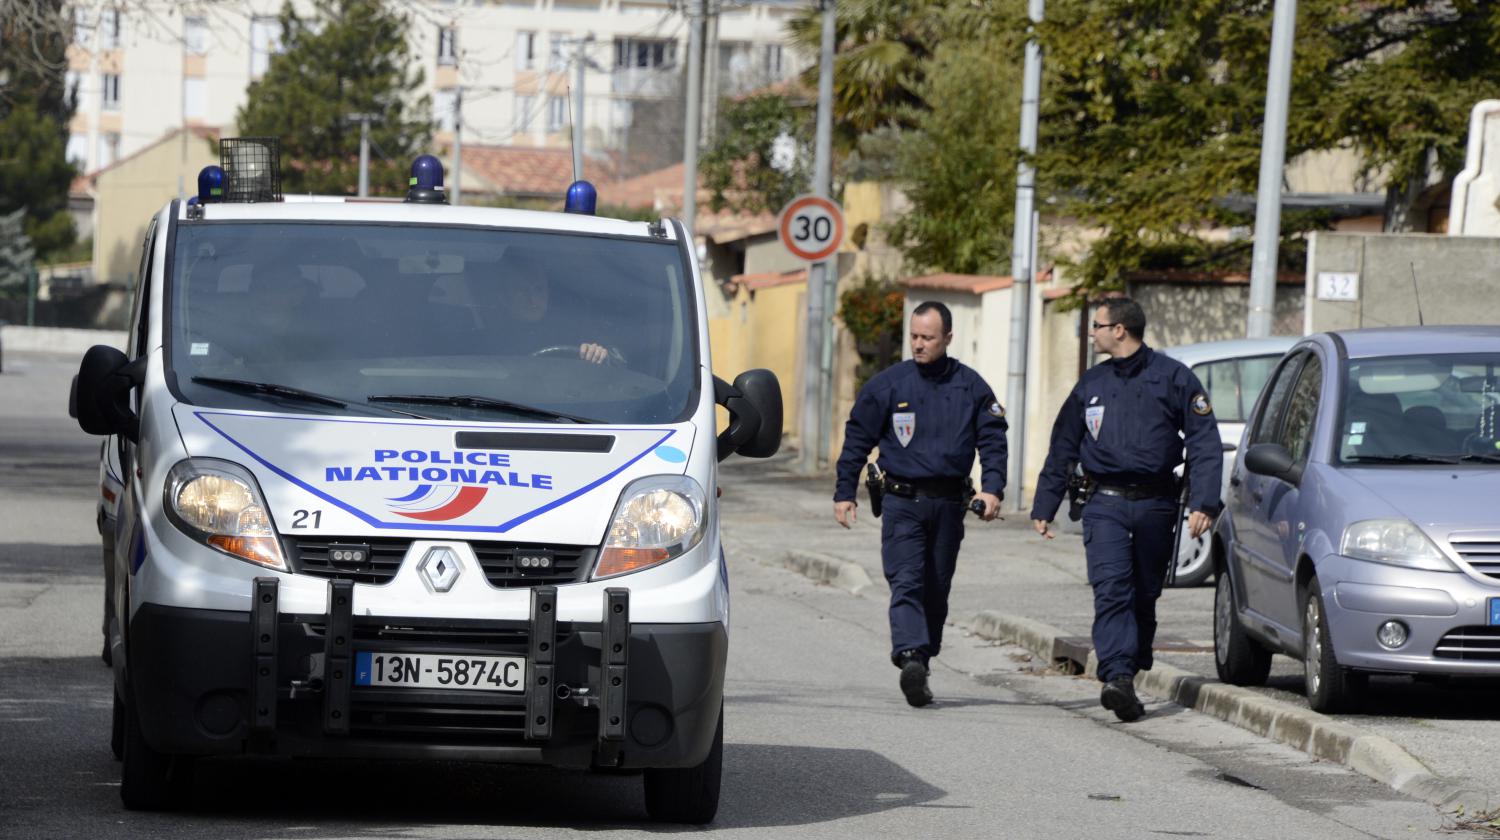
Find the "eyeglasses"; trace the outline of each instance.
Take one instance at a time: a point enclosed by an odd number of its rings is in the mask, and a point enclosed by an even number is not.
[[[1118,322],[1114,323],[1106,323],[1092,322],[1092,330],[1095,331],[1106,328],[1111,328],[1118,325]]]

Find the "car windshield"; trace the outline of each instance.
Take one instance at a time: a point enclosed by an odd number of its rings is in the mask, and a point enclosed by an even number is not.
[[[311,223],[184,222],[177,231],[165,329],[170,380],[183,399],[195,405],[332,414],[389,415],[492,421],[655,423],[680,421],[689,414],[698,379],[695,312],[680,252],[674,243],[642,239],[442,226]]]
[[[1339,431],[1338,454],[1342,463],[1365,464],[1378,463],[1401,464],[1477,462],[1482,463],[1500,462],[1500,354],[1478,354],[1418,356],[1352,360],[1347,363],[1347,386]]]

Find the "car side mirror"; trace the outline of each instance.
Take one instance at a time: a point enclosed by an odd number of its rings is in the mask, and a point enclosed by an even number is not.
[[[1244,461],[1245,468],[1255,474],[1291,480],[1295,480],[1293,476],[1295,465],[1292,455],[1286,447],[1275,443],[1261,443],[1250,446],[1245,452]]]
[[[134,442],[139,439],[139,419],[130,406],[130,390],[144,381],[145,357],[132,362],[118,348],[97,344],[85,353],[70,393],[70,414],[76,417],[81,428],[87,433],[99,435],[120,434]]]
[[[781,389],[774,373],[766,369],[753,369],[737,376],[732,385],[714,377],[715,402],[725,407],[730,416],[728,427],[717,438],[717,458],[721,461],[736,452],[747,457],[764,458],[772,456],[778,451],[782,434],[783,414]]]

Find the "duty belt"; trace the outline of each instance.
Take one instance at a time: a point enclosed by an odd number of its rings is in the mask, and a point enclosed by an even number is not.
[[[1120,497],[1132,501],[1156,498],[1172,499],[1176,497],[1178,491],[1175,482],[1164,482],[1162,483],[1125,485],[1101,483],[1095,486],[1093,492],[1105,495]]]
[[[888,494],[910,498],[923,497],[941,499],[962,500],[966,494],[966,482],[964,478],[941,478],[907,479],[885,473],[885,490]]]

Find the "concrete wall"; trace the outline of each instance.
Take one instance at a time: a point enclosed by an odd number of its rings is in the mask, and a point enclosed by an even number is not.
[[[1147,317],[1146,342],[1155,348],[1244,337],[1248,314],[1249,283],[1176,283],[1136,282],[1129,285],[1129,294],[1142,305]],[[1278,335],[1300,335],[1302,331],[1303,287],[1283,282],[1276,289],[1272,333]]]
[[[1419,234],[1349,234],[1317,233],[1311,239],[1306,280],[1304,329],[1309,332],[1366,327],[1417,325],[1419,299],[1422,319],[1426,324],[1500,324],[1500,299],[1495,295],[1497,267],[1500,263],[1500,238]],[[1352,273],[1357,276],[1357,298],[1353,300],[1319,299],[1319,274],[1326,272]]]
[[[141,244],[150,219],[165,203],[178,195],[179,175],[195,192],[197,173],[205,166],[219,163],[207,139],[189,135],[185,153],[178,134],[171,139],[147,148],[137,156],[101,173],[96,179],[95,192],[97,204],[94,250],[94,276],[97,283],[132,283],[139,266]]]

